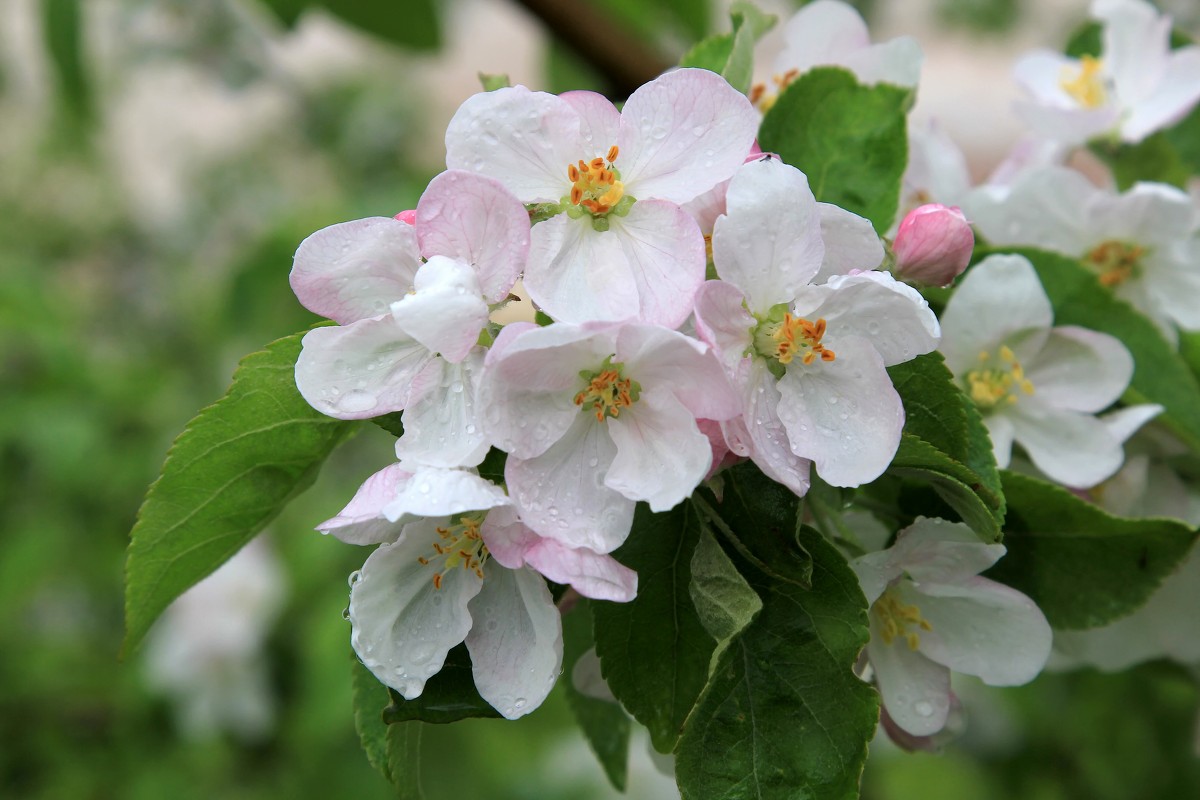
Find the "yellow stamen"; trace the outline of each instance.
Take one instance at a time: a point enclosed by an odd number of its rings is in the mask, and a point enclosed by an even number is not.
[[[1077,68],[1070,66],[1064,66],[1061,72],[1059,82],[1060,88],[1069,95],[1083,108],[1092,109],[1102,107],[1107,102],[1107,91],[1102,71],[1103,61],[1089,55],[1083,55]]]
[[[1027,395],[1035,393],[1033,383],[1025,376],[1024,369],[1009,346],[1003,344],[998,352],[998,358],[994,359],[989,352],[985,351],[979,353],[980,368],[967,372],[966,381],[970,396],[975,403],[982,408],[989,409],[1003,402],[1010,405],[1016,403],[1019,397],[1017,390]]]
[[[473,571],[478,577],[483,578],[483,566],[489,557],[489,552],[480,535],[480,528],[486,513],[471,513],[459,517],[457,522],[445,527],[439,527],[435,529],[444,544],[435,541],[431,546],[441,559],[442,568],[433,575],[432,581],[435,588],[440,590],[446,573],[460,566],[464,569]],[[418,557],[418,562],[423,566],[427,566],[433,561],[439,560]]]
[[[822,338],[826,331],[826,319],[820,318],[814,322],[785,313],[784,320],[769,334],[774,343],[774,356],[782,365],[790,364],[798,355],[804,365],[811,365],[819,357],[821,361],[830,362],[835,360],[836,354],[822,344]]]
[[[891,645],[896,638],[903,638],[911,650],[916,650],[920,642],[919,633],[915,630],[910,630],[910,625],[926,632],[932,630],[931,624],[921,616],[919,606],[902,603],[894,591],[889,589],[876,601],[871,610],[880,624],[880,631],[885,645]]]
[[[618,180],[613,163],[619,154],[619,147],[613,144],[607,152],[606,157],[597,157],[585,163],[582,159],[567,167],[567,175],[572,184],[569,196],[571,205],[580,206],[595,215],[607,214],[624,196],[623,183]]]
[[[1137,275],[1141,267],[1141,260],[1146,254],[1146,249],[1140,246],[1115,240],[1110,240],[1102,243],[1088,252],[1084,259],[1084,263],[1096,272],[1101,285],[1111,288],[1118,286]]]
[[[623,377],[620,366],[603,369],[591,377],[586,388],[575,395],[574,402],[578,407],[591,407],[598,422],[603,422],[607,416],[618,418],[622,408],[630,407],[635,401],[634,383],[631,379]]]

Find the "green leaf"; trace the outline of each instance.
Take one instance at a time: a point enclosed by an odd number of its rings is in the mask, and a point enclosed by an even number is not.
[[[325,0],[311,3],[322,6],[329,12],[355,27],[402,47],[421,50],[432,50],[438,48],[441,43],[439,4],[434,0]]]
[[[995,252],[1013,252],[1024,256],[1031,261],[1054,308],[1056,325],[1076,325],[1107,333],[1122,341],[1134,357],[1135,371],[1125,401],[1130,402],[1151,402],[1163,405],[1167,411],[1158,420],[1167,425],[1194,450],[1200,452],[1200,384],[1181,357],[1148,319],[1100,285],[1094,274],[1073,259],[1032,248],[996,248]]]
[[[887,369],[905,406],[906,420],[901,442],[887,473],[927,483],[949,504],[976,533],[988,542],[1000,539],[1005,510],[1003,493],[988,434],[977,409],[956,384],[940,353],[933,352]]]
[[[126,636],[122,652],[132,653],[158,615],[181,593],[221,565],[260,531],[290,500],[310,486],[327,456],[355,428],[355,424],[327,417],[312,409],[295,388],[294,368],[303,332],[279,340],[243,359],[224,398],[200,412],[176,439],[165,461],[161,475],[149,489],[132,532],[126,567]]]
[[[1102,46],[1102,27],[1098,22],[1090,21],[1081,26],[1071,35],[1065,48],[1065,54],[1071,58],[1078,59],[1085,55],[1097,57],[1101,54]]]
[[[403,417],[402,412],[393,412],[371,418],[370,421],[379,427],[398,438],[404,434]]]
[[[721,649],[735,636],[747,627],[762,608],[761,600],[722,549],[706,527],[701,533],[691,561],[692,581],[689,588],[692,600],[702,623]]]
[[[1005,543],[1009,552],[987,575],[1027,594],[1036,602],[1054,628],[1081,629],[1103,625],[1137,609],[1186,555],[1196,537],[1196,531],[1179,521],[1158,518],[1126,519],[1113,516],[1056,485],[1008,471],[1001,472],[1009,509]]]
[[[487,92],[494,91],[498,89],[511,87],[511,80],[507,74],[494,74],[479,72],[478,76],[484,91]]]
[[[902,179],[907,163],[906,111],[914,97],[912,91],[885,84],[868,87],[859,84],[852,73],[841,68],[821,67],[805,73],[788,85],[779,95],[762,122],[759,139],[762,150],[779,154],[783,160],[805,172],[817,200],[836,204],[870,220],[878,232],[887,231],[896,215]]]
[[[638,597],[627,603],[598,603],[593,605],[595,642],[604,677],[614,694],[634,717],[649,729],[653,747],[664,753],[673,750],[683,724],[707,680],[709,660],[716,644],[705,628],[690,598],[691,561],[699,536],[699,516],[690,503],[683,503],[668,512],[656,514],[639,502],[628,541],[613,554],[623,564],[637,571],[639,578]]]
[[[564,650],[562,684],[565,688],[568,703],[589,745],[599,761],[608,779],[617,790],[624,792],[627,784],[629,743],[631,731],[631,721],[619,704],[582,694],[575,687],[573,676],[578,659],[592,647],[593,618],[590,601],[582,598],[563,618]]]
[[[1135,144],[1099,140],[1089,143],[1089,150],[1110,167],[1119,192],[1124,192],[1140,181],[1151,181],[1165,183],[1181,188],[1185,188],[1193,170],[1184,162],[1179,151],[1166,132],[1160,131]]]
[[[64,106],[80,118],[89,117],[91,110],[91,90],[84,65],[83,36],[82,29],[84,17],[80,0],[42,0],[41,9],[43,38],[51,61]]]
[[[383,712],[383,721],[390,725],[411,720],[437,724],[443,724],[469,718],[497,718],[502,716],[479,695],[474,683],[470,656],[465,644],[460,644],[449,651],[442,669],[427,682],[420,696],[412,700],[406,700],[392,689],[388,690],[392,702]]]
[[[424,800],[424,794],[421,787],[420,764],[421,726],[417,721],[387,725],[386,738],[388,762],[388,770],[398,800]]]
[[[680,66],[703,68],[720,74],[735,88],[744,93],[749,92],[752,83],[754,46],[758,39],[775,25],[776,19],[774,15],[765,14],[749,2],[735,2],[731,9],[732,33],[711,36],[696,44],[681,60]]]
[[[684,800],[794,800],[833,800],[857,796],[857,785],[878,719],[877,692],[854,675],[853,667],[868,638],[867,603],[845,559],[817,532],[804,527],[798,542],[813,559],[812,590],[772,578],[742,561],[743,573],[764,602],[760,615],[728,646],[684,731],[676,753],[676,773]],[[736,522],[732,514],[718,507],[726,521]]]
[[[352,685],[355,728],[369,763],[389,781],[393,780],[389,762],[388,743],[388,728],[382,717],[382,712],[389,700],[388,691],[361,662],[352,650]]]

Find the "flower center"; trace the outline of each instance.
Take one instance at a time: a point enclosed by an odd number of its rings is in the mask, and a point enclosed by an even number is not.
[[[572,184],[569,197],[569,204],[586,210],[594,215],[608,214],[624,197],[624,188],[613,163],[618,155],[618,147],[614,145],[609,148],[606,158],[597,157],[588,162],[580,160],[575,164],[568,165],[567,170],[568,177]]]
[[[903,638],[912,651],[918,648],[920,640],[918,631],[911,628],[927,631],[933,630],[931,624],[922,617],[918,606],[903,603],[893,590],[889,589],[876,601],[871,610],[880,624],[880,630],[884,644],[889,645],[897,638]]]
[[[1059,82],[1060,88],[1073,98],[1083,108],[1093,109],[1103,106],[1107,99],[1107,91],[1102,71],[1103,61],[1088,55],[1083,55],[1078,67],[1064,66],[1061,72]]]
[[[597,372],[581,371],[580,375],[586,382],[586,387],[575,395],[574,403],[582,409],[592,411],[598,422],[604,422],[607,417],[618,418],[622,409],[632,406],[638,398],[641,386],[635,381],[623,376],[623,364],[619,363],[615,364],[611,363],[612,356],[608,356]]]
[[[1086,254],[1084,258],[1085,265],[1090,267],[1097,273],[1099,282],[1104,286],[1113,288],[1138,275],[1141,269],[1140,259],[1147,253],[1144,247],[1115,240],[1110,240],[1100,244]]]
[[[440,540],[432,544],[434,552],[429,558],[418,557],[418,561],[425,566],[440,562],[443,568],[436,572],[432,578],[435,589],[441,588],[445,574],[458,567],[473,571],[479,578],[483,579],[483,566],[489,556],[488,550],[480,535],[480,528],[487,512],[475,512],[460,516],[445,527],[436,528]]]
[[[776,75],[771,78],[776,87],[776,91],[769,94],[765,83],[758,83],[753,85],[748,96],[751,103],[759,108],[762,114],[766,114],[773,106],[779,95],[801,72],[797,69],[792,69],[781,75]]]
[[[826,330],[826,321],[823,317],[813,321],[784,312],[782,320],[774,321],[769,317],[756,328],[754,338],[755,348],[760,355],[784,365],[791,364],[797,357],[804,365],[811,365],[818,359],[827,362],[835,361],[836,354],[821,343]]]
[[[979,355],[980,367],[967,373],[966,382],[972,400],[981,408],[989,409],[1003,402],[1009,404],[1015,404],[1019,397],[1017,390],[1029,395],[1034,394],[1034,385],[1025,375],[1023,368],[1009,347],[1005,345],[999,349],[997,359],[989,351],[982,351]]]

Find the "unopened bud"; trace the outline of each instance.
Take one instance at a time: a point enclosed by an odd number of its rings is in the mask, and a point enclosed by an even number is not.
[[[960,208],[927,203],[909,212],[900,224],[892,248],[895,260],[894,273],[901,279],[928,286],[945,286],[952,282],[968,265],[974,245],[974,237],[970,226]]]
[[[410,225],[414,225],[416,218],[416,210],[406,210],[399,213],[394,216],[395,219]]]

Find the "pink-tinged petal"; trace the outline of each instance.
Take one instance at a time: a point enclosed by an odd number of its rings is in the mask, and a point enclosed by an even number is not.
[[[945,745],[958,739],[962,736],[967,726],[967,716],[961,702],[952,690],[950,696],[950,706],[944,727],[936,733],[928,736],[913,736],[898,726],[888,713],[886,706],[880,709],[880,726],[894,745],[907,752],[917,752],[940,753]]]
[[[875,679],[882,701],[893,721],[902,729],[915,736],[927,736],[941,730],[946,723],[950,705],[950,670],[910,648],[904,637],[895,637],[890,644],[884,642],[877,614],[871,613],[871,638],[868,648],[868,656],[875,673]]]
[[[712,451],[712,462],[709,470],[704,479],[709,480],[720,471],[744,460],[744,456],[734,450],[725,431],[725,423],[712,420],[696,419],[698,429],[708,438],[710,447]],[[740,422],[741,417],[734,418]]]
[[[1015,434],[1014,426],[1010,419],[1000,414],[990,414],[984,416],[983,420],[992,443],[993,455],[999,469],[1006,469],[1011,462],[1012,450]]]
[[[511,502],[502,488],[483,478],[471,470],[419,466],[403,488],[382,510],[383,515],[392,520],[402,520],[407,517],[448,517],[470,511],[479,511],[508,506]]]
[[[1159,415],[1165,410],[1163,406],[1155,404],[1140,404],[1123,408],[1104,415],[1101,418],[1111,434],[1117,441],[1124,443],[1146,424]]]
[[[744,159],[753,144],[759,123],[759,116],[745,96],[716,74],[703,69],[680,69],[668,73],[641,87],[630,96],[623,109],[618,143],[620,152],[616,164],[622,175],[626,192],[640,200],[658,198],[677,203],[685,203],[731,176]]]
[[[849,273],[853,270],[866,271],[879,267],[885,257],[882,243],[869,220],[829,203],[817,203],[820,219],[820,235],[824,245],[824,255],[819,272],[812,279],[812,283],[823,283],[834,275]]]
[[[715,357],[704,344],[675,331],[656,326],[631,324],[623,326],[618,333],[615,360],[624,364],[629,376],[640,382],[644,389],[662,388],[673,393],[693,417],[721,420],[735,416],[741,411],[740,402]]]
[[[1094,243],[1090,225],[1090,209],[1105,195],[1078,172],[1064,167],[1052,166],[1028,173],[1013,184],[1009,192],[1002,196],[980,190],[971,193],[964,202],[964,209],[984,239],[993,244],[1029,245],[1052,250],[1076,258]]]
[[[1122,125],[1121,138],[1127,142],[1138,142],[1155,131],[1172,126],[1188,114],[1200,100],[1200,47],[1192,45],[1172,52],[1163,75],[1155,90],[1132,108],[1132,112]]]
[[[982,543],[966,525],[935,518],[919,517],[913,524],[899,533],[895,545],[888,551],[894,564],[908,574],[914,581],[939,583],[958,582],[978,574],[994,565],[1007,551],[1003,545]]]
[[[523,204],[498,181],[469,172],[451,170],[435,176],[422,196],[416,210],[416,229],[422,255],[432,260],[432,256],[448,256],[471,264],[477,273],[483,296],[491,303],[499,302],[508,295],[524,267],[530,244],[530,220]]]
[[[476,94],[463,103],[449,123],[446,135],[447,167],[478,173],[499,181],[522,202],[556,202],[569,192],[568,165],[603,154],[608,145],[587,147],[580,131],[580,116],[570,104],[551,94],[532,92],[522,85]]]
[[[368,558],[351,590],[348,614],[353,627],[351,640],[354,649],[365,666],[382,682],[410,700],[421,695],[426,681],[442,668],[448,651],[463,640],[472,625],[467,603],[481,590],[482,580],[469,570],[455,569],[448,571],[437,589],[432,580],[438,562],[422,565],[417,559],[433,552],[433,543],[439,540],[435,528],[445,520],[433,519],[409,524],[397,543],[382,545]]]
[[[1041,671],[1049,655],[1052,638],[1051,628],[1040,610],[1028,597],[1013,589],[982,577],[972,577],[955,584],[925,583],[918,585],[902,582],[895,588],[905,604],[915,605],[933,630],[920,632],[920,650],[924,655],[956,672],[979,676],[986,684],[1000,686],[1019,685],[1029,682]]]
[[[528,565],[552,581],[570,586],[585,597],[616,602],[628,602],[636,596],[638,581],[636,572],[622,565],[609,555],[597,553],[586,548],[571,548],[553,539],[539,537],[537,542],[525,555]]]
[[[798,496],[805,496],[810,486],[811,461],[796,455],[792,450],[786,431],[778,415],[778,408],[781,397],[774,378],[761,361],[756,361],[748,370],[750,378],[746,385],[745,420],[743,427],[751,446],[750,457],[768,477],[785,486]]]
[[[459,364],[452,364],[439,359],[434,362],[440,367],[438,379],[432,387],[409,401],[404,413],[404,433],[396,442],[396,455],[401,460],[447,468],[477,466],[485,457],[489,448],[489,442],[484,432],[478,400],[478,386],[482,370],[483,350],[478,348]]]
[[[597,232],[588,218],[573,219],[563,214],[534,226],[531,237],[531,248],[523,284],[534,302],[557,321],[580,323],[595,320],[614,321],[638,317],[641,311],[638,286],[621,237],[613,231]]]
[[[723,281],[706,281],[698,290],[695,301],[695,325],[697,334],[714,352],[730,375],[736,374],[753,342],[751,333],[757,322],[744,307],[744,294],[736,287]]]
[[[726,213],[726,196],[730,180],[720,182],[711,189],[697,196],[680,206],[695,219],[701,231],[707,236],[711,236],[716,220],[722,215]]]
[[[583,413],[573,399],[584,386],[580,371],[597,369],[616,349],[616,330],[560,323],[544,327],[528,327],[509,337],[509,326],[504,329],[489,354],[480,387],[478,403],[483,410],[484,428],[492,444],[519,458],[532,458],[543,453],[564,435]]]
[[[791,300],[799,288],[809,282],[821,269],[825,248],[821,235],[821,215],[805,174],[773,157],[765,156],[741,167],[734,175],[727,194],[728,213],[715,223],[712,239],[714,265],[720,277],[744,291],[751,312],[763,314],[773,306]]]
[[[570,547],[585,547],[600,553],[609,553],[623,543],[630,531],[635,503],[604,484],[604,478],[616,454],[616,448],[605,425],[589,414],[577,412],[574,425],[545,452],[533,458],[525,459],[509,455],[505,472],[506,483],[524,522],[539,535],[556,539]]]
[[[860,14],[847,4],[830,0],[818,0],[807,4],[789,19],[783,30],[785,48],[775,60],[775,72],[782,75],[793,69],[804,72],[815,66],[837,63],[846,54],[860,50],[870,45],[869,31]]]
[[[904,408],[879,355],[867,341],[857,337],[847,337],[839,342],[834,362],[817,361],[810,365],[792,363],[778,385],[781,395],[778,414],[787,431],[793,452],[812,461],[822,479],[834,486],[854,487],[872,481],[886,469],[897,449],[904,420]]]
[[[643,390],[638,400],[618,418],[608,420],[607,425],[616,453],[605,479],[605,485],[628,498],[647,502],[653,512],[667,511],[689,496],[707,473],[711,463],[712,453],[706,436],[697,429],[693,414],[664,387]]]
[[[974,246],[974,234],[960,208],[927,203],[907,213],[900,225],[892,247],[896,258],[895,273],[902,278],[925,286],[947,286],[968,266]]]
[[[1137,106],[1160,83],[1167,65],[1171,27],[1171,19],[1161,15],[1147,3],[1124,0],[1099,0],[1092,5],[1092,15],[1103,23],[1101,32],[1103,59],[1103,70],[1112,82],[1116,98],[1124,107]]]
[[[416,221],[416,209],[409,209],[398,213],[392,218],[409,225],[415,225]]]
[[[560,99],[570,105],[579,115],[582,141],[589,143],[598,155],[607,155],[607,149],[618,141],[621,115],[613,103],[601,94],[589,91],[569,91],[559,95]],[[590,161],[590,157],[579,156],[586,161]]]
[[[509,570],[502,567],[487,568],[483,589],[468,605],[473,624],[465,640],[471,655],[474,682],[481,696],[507,719],[517,719],[539,707],[551,690],[562,668],[562,641],[561,618],[544,580],[531,570]]]
[[[488,549],[490,556],[503,566],[510,569],[517,569],[525,566],[525,553],[542,539],[520,520],[516,509],[511,506],[497,508],[488,513],[481,526],[480,533]]]
[[[312,234],[303,241],[296,252],[289,280],[293,290],[302,304],[311,311],[342,324],[346,324],[385,313],[390,303],[404,296],[410,289],[421,262],[413,227],[386,217],[373,217],[330,226]]]
[[[1056,482],[1075,488],[1089,488],[1110,477],[1120,468],[1124,457],[1121,445],[1102,422],[1089,414],[1052,408],[1040,403],[1036,396],[1022,398],[1004,413],[1013,423],[1015,440],[1023,447],[1039,470]]]
[[[430,366],[434,356],[427,349],[404,333],[389,316],[363,320],[344,326],[316,328],[307,333],[302,341],[303,348],[296,362],[296,384],[301,394],[317,411],[341,419],[363,419],[403,409],[415,385],[422,385],[422,372]]]
[[[336,538],[351,544],[374,544],[393,541],[399,536],[402,526],[411,520],[388,521],[382,510],[404,490],[412,474],[399,464],[392,464],[371,476],[365,481],[347,506],[334,517],[318,525],[316,529],[324,534],[333,534]]]
[[[942,338],[939,347],[951,371],[961,377],[978,364],[979,353],[991,351],[1015,333],[1032,329],[1048,329],[1053,322],[1053,311],[1048,298],[1031,264],[1023,256],[1005,255],[992,255],[980,262],[963,277],[941,316]]]
[[[1052,329],[1034,360],[1025,365],[1026,376],[1031,382],[1040,401],[1055,408],[1091,413],[1099,412],[1113,404],[1126,391],[1133,374],[1134,364],[1132,356],[1120,340],[1110,335],[1074,326],[1060,326]]]
[[[452,364],[462,361],[476,344],[480,330],[487,325],[489,313],[488,305],[480,295],[481,291],[474,270],[464,262],[441,256],[434,256],[418,270],[414,286],[415,292],[392,304],[391,313],[398,327],[433,353],[438,353]]]
[[[706,250],[703,236],[694,219],[673,203],[656,200],[645,200],[636,203],[625,217],[610,217],[610,235],[616,237],[637,290],[637,315],[632,317],[627,311],[619,317],[674,328],[682,324],[691,313],[695,292],[705,279]],[[591,269],[603,269],[597,263]]]
[[[836,353],[843,337],[859,337],[869,342],[883,359],[885,366],[892,366],[936,349],[940,340],[941,330],[937,318],[919,292],[882,272],[866,272],[854,275],[835,275],[823,286],[803,287],[795,299],[793,314],[809,319],[826,319],[828,327],[823,341]]]

